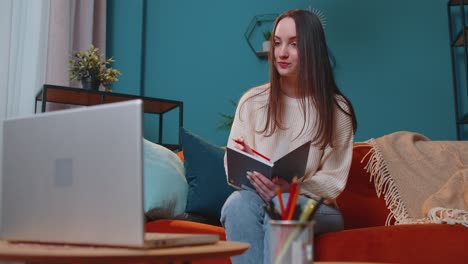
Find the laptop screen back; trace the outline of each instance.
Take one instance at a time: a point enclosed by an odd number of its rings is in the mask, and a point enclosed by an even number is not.
[[[3,153],[3,176],[1,238],[8,240],[65,243],[139,246],[144,244],[142,133],[142,102],[138,100],[45,113],[22,118],[11,119],[4,122]]]

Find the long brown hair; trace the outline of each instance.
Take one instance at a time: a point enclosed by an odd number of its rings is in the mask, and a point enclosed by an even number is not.
[[[298,89],[298,95],[300,99],[303,114],[306,119],[311,117],[307,115],[307,98],[311,98],[317,110],[318,124],[317,132],[313,139],[314,144],[323,148],[328,145],[333,146],[333,136],[335,116],[335,112],[338,108],[352,119],[353,133],[357,130],[357,123],[353,107],[348,98],[342,94],[335,82],[327,47],[324,32],[319,18],[314,14],[305,10],[294,9],[284,13],[277,18],[274,25],[273,33],[275,33],[279,21],[286,17],[290,17],[295,21],[296,29],[298,54],[299,58]],[[263,133],[267,136],[271,136],[277,129],[283,129],[282,121],[283,105],[281,101],[280,76],[275,66],[273,36],[270,41],[270,50],[269,54],[270,66],[270,91],[267,108],[267,117],[264,129],[258,132]],[[345,102],[347,110],[342,107],[338,102],[340,96]],[[301,133],[304,129],[304,123]]]

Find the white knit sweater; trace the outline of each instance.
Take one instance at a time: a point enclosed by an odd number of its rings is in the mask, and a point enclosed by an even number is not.
[[[316,111],[313,106],[309,107],[309,118],[304,118],[300,104],[300,100],[284,95],[285,106],[285,115],[283,119],[285,130],[277,129],[274,134],[267,137],[254,131],[261,131],[264,127],[267,113],[265,106],[268,101],[268,93],[263,93],[259,96],[247,99],[251,96],[269,88],[269,83],[248,90],[239,101],[234,120],[227,145],[231,147],[235,144],[232,139],[242,136],[250,147],[269,157],[274,161],[308,141],[312,139],[317,128],[316,117]],[[328,146],[322,151],[319,146],[311,146],[305,175],[299,181],[301,188],[301,194],[314,198],[323,197],[330,199],[334,199],[341,193],[345,186],[351,163],[353,139],[352,119],[337,108],[335,119],[335,128],[333,140],[333,148]],[[347,109],[346,105],[343,100],[339,100],[342,108]],[[298,135],[306,121],[306,126],[299,136]],[[225,155],[225,168],[227,174],[227,164]]]

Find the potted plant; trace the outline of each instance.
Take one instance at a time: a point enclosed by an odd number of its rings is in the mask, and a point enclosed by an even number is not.
[[[270,44],[271,32],[269,31],[264,31],[263,34],[264,38],[264,42],[262,43],[262,47],[263,51],[269,51],[270,49]]]
[[[234,114],[232,114],[218,113],[218,114],[221,118],[221,119],[217,121],[218,127],[217,125],[217,130],[230,130],[233,122],[234,120]],[[235,108],[237,107],[237,103],[233,100],[231,98],[230,102],[234,107]]]
[[[72,52],[70,55],[69,66],[70,80],[76,80],[81,81],[83,88],[86,89],[98,90],[101,84],[104,86],[106,91],[111,91],[111,83],[118,81],[117,76],[121,75],[121,72],[115,69],[106,66],[114,62],[113,58],[103,59],[104,55],[100,53],[98,48],[91,44],[89,50],[85,51]]]

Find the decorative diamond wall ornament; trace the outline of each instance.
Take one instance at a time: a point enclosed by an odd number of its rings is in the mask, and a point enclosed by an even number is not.
[[[262,50],[262,43],[264,38],[263,36],[266,31],[272,32],[273,24],[278,14],[263,14],[261,15],[257,15],[253,17],[246,30],[244,34],[248,44],[252,51],[260,58],[268,58],[268,52]]]

